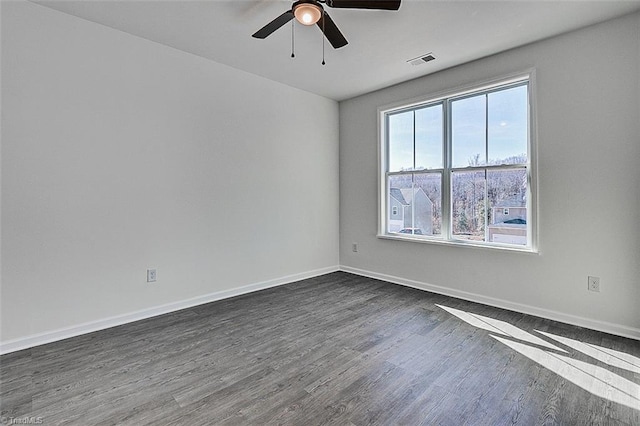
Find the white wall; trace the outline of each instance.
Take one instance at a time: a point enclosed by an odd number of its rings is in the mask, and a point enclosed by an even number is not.
[[[119,316],[239,287],[318,273],[338,266],[338,103],[224,66],[201,58],[30,3],[2,2],[2,237],[1,342],[12,343],[32,336]],[[158,283],[146,284],[146,267],[158,267]]]
[[[386,274],[389,279],[439,291],[640,338],[640,81],[640,13],[513,50],[340,103],[340,263],[357,272],[372,275]],[[442,246],[377,239],[377,107],[523,70],[530,67],[537,69],[539,219],[540,255],[483,249]],[[601,293],[586,291],[588,274],[601,277]],[[358,253],[351,252],[351,242],[359,242]]]

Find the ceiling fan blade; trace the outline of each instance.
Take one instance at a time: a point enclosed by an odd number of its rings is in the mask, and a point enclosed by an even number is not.
[[[252,37],[262,39],[266,38],[268,36],[288,22],[292,20],[294,16],[292,10],[289,10],[276,18],[252,35]]]
[[[341,8],[364,9],[393,10],[398,10],[401,4],[401,0],[326,0],[326,5],[333,8]]]
[[[335,49],[345,46],[348,42],[344,36],[340,31],[337,26],[334,22],[326,12],[324,12],[323,15],[317,23],[317,26],[323,31],[325,36]]]

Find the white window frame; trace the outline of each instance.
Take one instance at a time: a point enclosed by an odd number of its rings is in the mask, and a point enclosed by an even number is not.
[[[378,107],[378,225],[377,238],[432,244],[485,248],[523,252],[539,253],[537,177],[538,173],[536,143],[537,139],[536,102],[536,87],[535,68],[529,70],[470,84],[456,88]],[[481,92],[489,92],[502,86],[515,85],[526,81],[528,85],[529,115],[529,131],[527,154],[528,162],[526,166],[528,183],[527,188],[527,224],[528,244],[523,246],[484,241],[473,241],[453,238],[450,223],[451,215],[450,178],[452,171],[460,169],[451,168],[451,145],[450,136],[451,132],[449,119],[446,115],[449,109],[446,104],[451,100]],[[407,234],[389,233],[387,229],[388,201],[387,174],[388,168],[387,123],[387,114],[403,110],[408,110],[445,101],[445,118],[446,136],[443,140],[443,148],[447,153],[444,158],[446,163],[442,175],[442,236],[427,236]],[[465,170],[473,171],[473,167]]]

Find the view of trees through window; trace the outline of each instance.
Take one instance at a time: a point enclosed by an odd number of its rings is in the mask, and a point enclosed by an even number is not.
[[[527,222],[529,203],[528,190],[529,172],[528,168],[529,118],[528,81],[524,81],[489,90],[452,98],[408,109],[386,113],[386,182],[387,194],[386,233],[518,245],[528,245],[530,231]]]

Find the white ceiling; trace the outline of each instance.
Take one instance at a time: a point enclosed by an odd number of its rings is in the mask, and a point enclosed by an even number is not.
[[[228,65],[232,67],[336,100],[342,100],[565,32],[640,10],[640,0],[624,1],[459,1],[403,0],[399,12],[326,8],[350,44],[336,51],[326,42],[326,66],[322,65],[322,37],[318,27],[295,26],[296,58],[291,58],[291,25],[287,24],[264,40],[252,38],[251,34],[292,6],[288,0],[214,0],[204,1],[182,0],[142,0],[94,1],[38,0],[39,4]],[[437,60],[418,66],[409,65],[406,61],[431,51]]]

